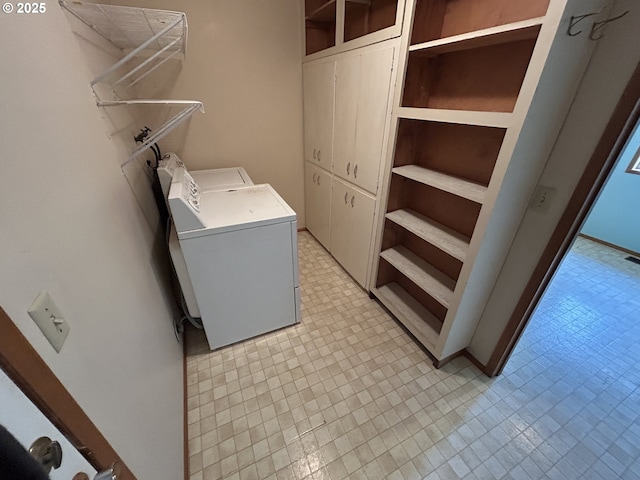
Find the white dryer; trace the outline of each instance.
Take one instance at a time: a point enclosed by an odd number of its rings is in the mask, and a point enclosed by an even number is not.
[[[215,349],[299,322],[300,316],[300,304],[298,274],[296,214],[269,184],[221,190],[203,190],[185,168],[177,167],[174,173],[168,199],[173,220],[210,348]]]
[[[189,173],[197,183],[199,188],[204,191],[221,190],[255,185],[243,167],[232,167],[228,168],[197,170]],[[194,318],[200,318],[201,314],[191,282],[173,222],[169,222],[167,236],[167,241],[171,259],[189,315]],[[187,168],[175,153],[168,153],[159,163],[157,171],[163,193],[169,210],[168,197],[174,174],[177,168]]]

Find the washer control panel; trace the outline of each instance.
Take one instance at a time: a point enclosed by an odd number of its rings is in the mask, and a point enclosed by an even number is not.
[[[183,182],[183,197],[188,204],[197,212],[201,211],[200,210],[199,202],[200,196],[200,191],[198,186],[192,176],[184,169]]]
[[[203,218],[200,214],[200,201],[201,191],[194,179],[183,167],[177,167],[174,173],[173,181],[171,184],[168,197],[169,208],[178,234],[186,231],[199,229],[204,227],[205,223]]]
[[[167,196],[172,182],[174,174],[177,168],[186,168],[184,164],[175,153],[169,153],[163,157],[158,166],[157,172],[164,195]]]

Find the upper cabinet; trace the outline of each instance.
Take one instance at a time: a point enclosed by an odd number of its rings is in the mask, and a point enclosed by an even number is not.
[[[311,59],[333,54],[399,36],[401,31],[405,0],[305,0],[305,24],[306,54]]]
[[[377,191],[385,129],[388,117],[388,101],[395,48],[386,48],[369,50],[360,53],[341,56],[336,63],[336,86],[334,152],[334,173],[342,178],[375,195]]]
[[[322,61],[322,62],[305,65],[303,71],[304,109],[304,156],[306,160],[327,170],[331,170],[333,161],[333,138],[334,104],[335,61]]]

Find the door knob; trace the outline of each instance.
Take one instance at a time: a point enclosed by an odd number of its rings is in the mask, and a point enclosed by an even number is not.
[[[34,459],[42,466],[44,470],[48,473],[53,469],[56,469],[60,467],[62,460],[62,449],[60,445],[57,441],[53,441],[48,437],[44,436],[35,440],[29,448],[29,452]]]

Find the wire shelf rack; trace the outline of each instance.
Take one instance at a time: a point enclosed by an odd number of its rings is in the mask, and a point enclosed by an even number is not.
[[[108,84],[117,100],[109,101],[102,101],[94,88],[98,107],[141,106],[164,106],[174,107],[177,112],[147,136],[142,144],[135,148],[128,159],[120,165],[123,167],[152,145],[168,134],[198,111],[205,112],[202,102],[189,100],[121,99],[116,93],[116,87],[131,88],[172,58],[185,59],[188,29],[186,15],[181,12],[89,3],[78,1],[59,0],[60,6],[109,42],[123,53],[123,57],[105,70],[91,81],[92,88],[101,83]]]

